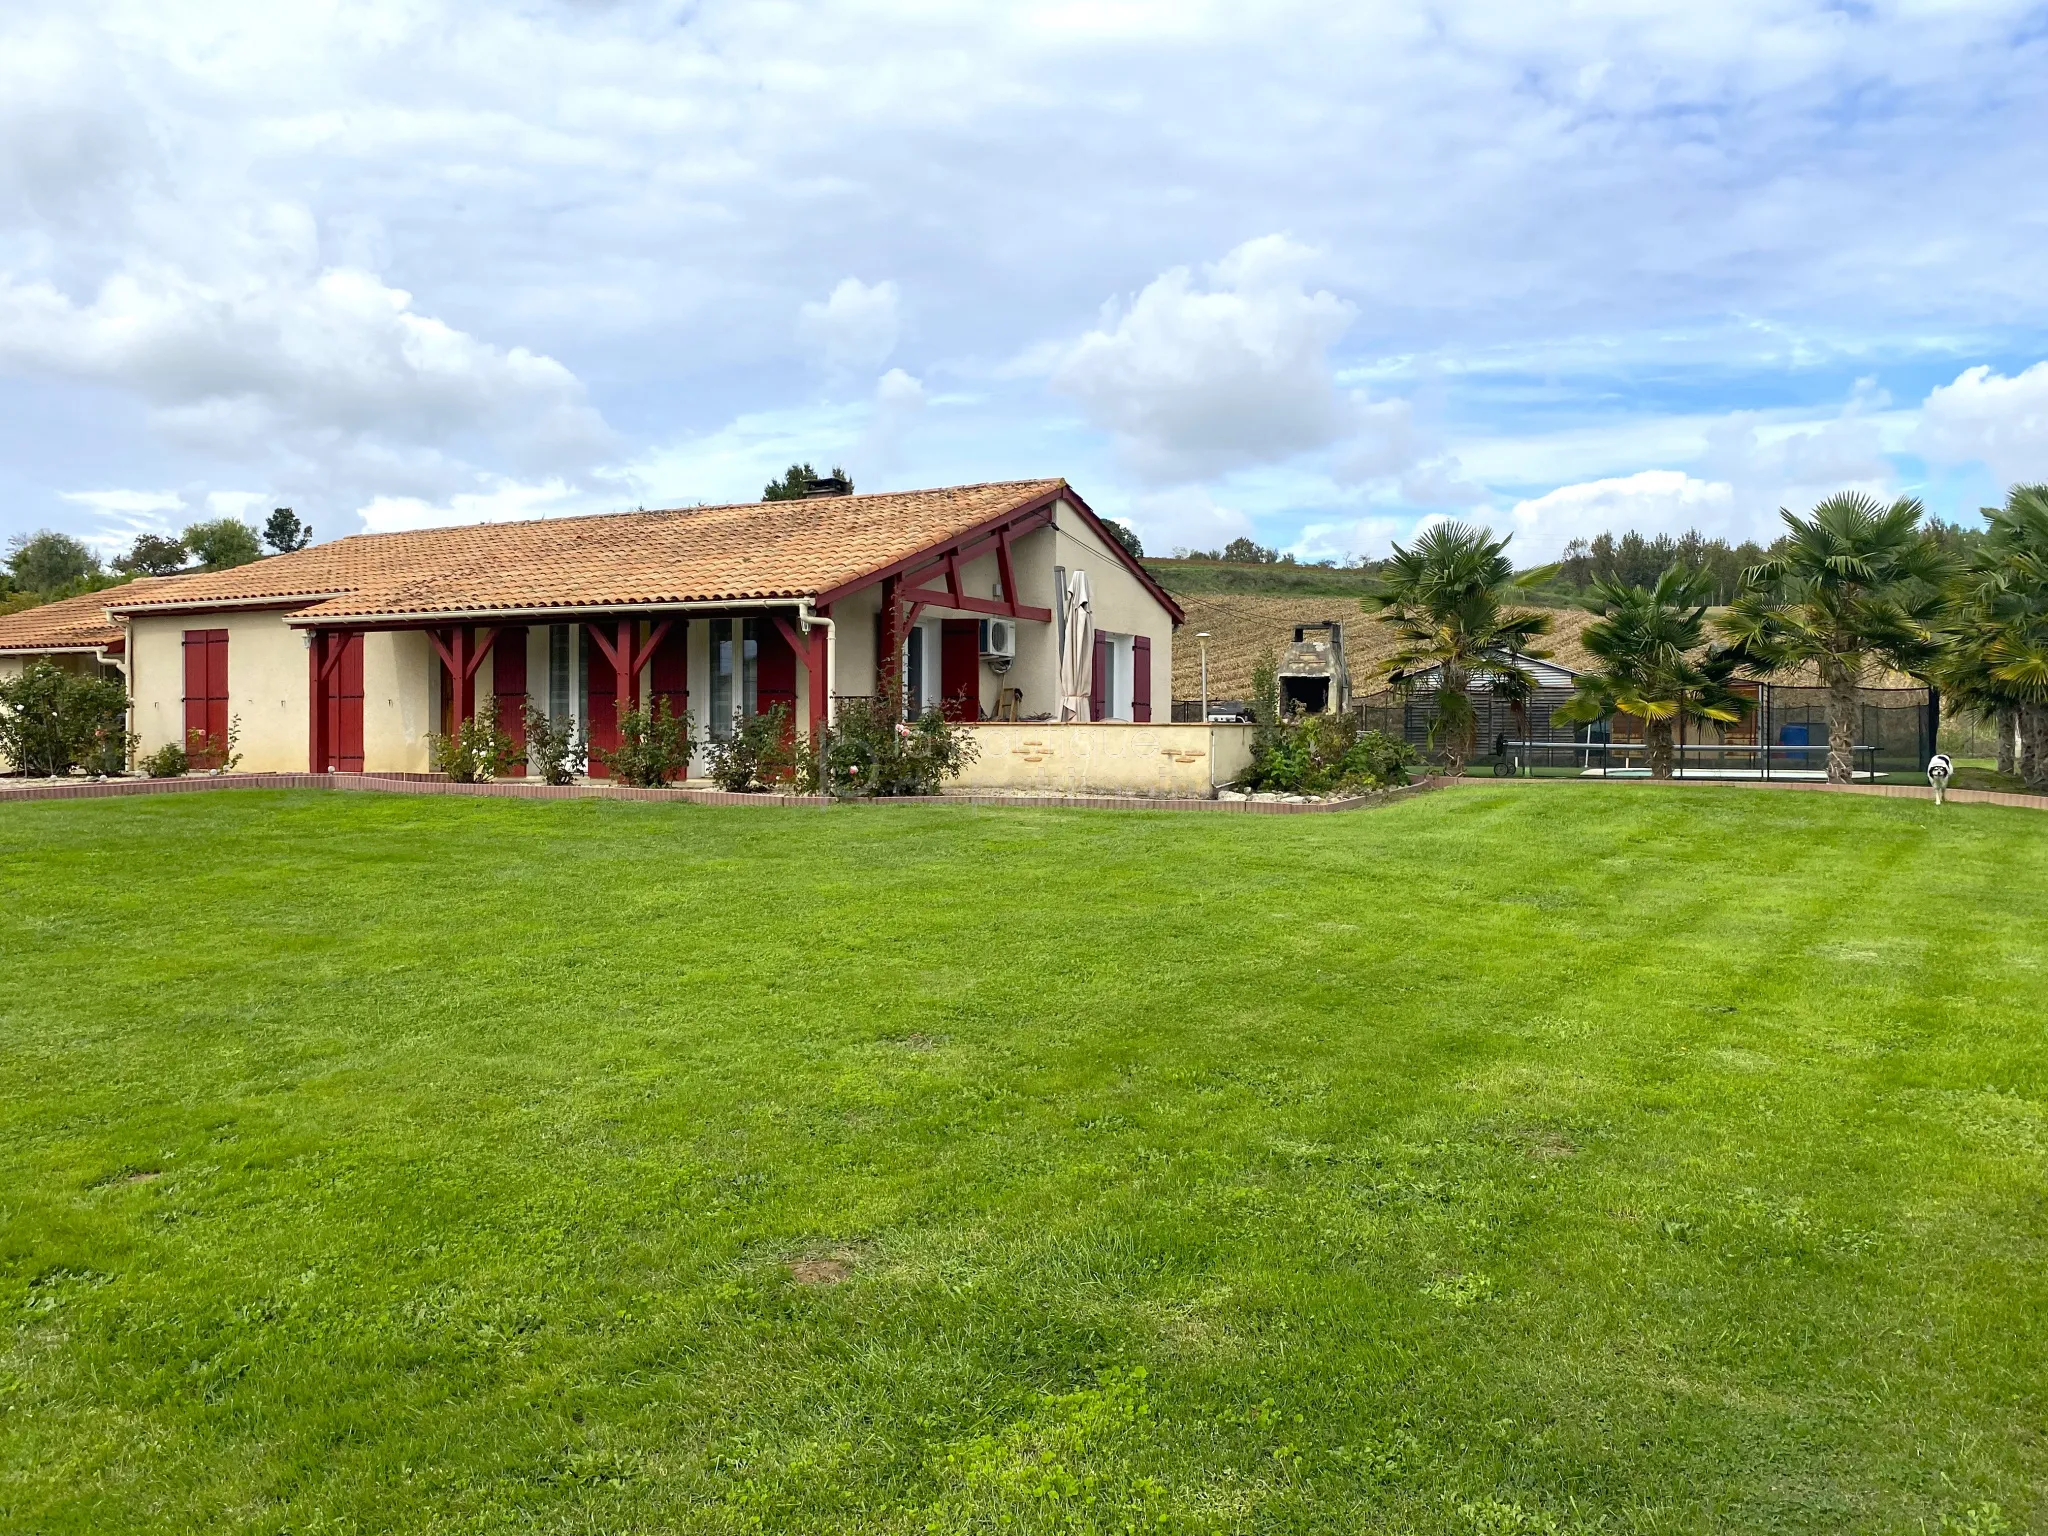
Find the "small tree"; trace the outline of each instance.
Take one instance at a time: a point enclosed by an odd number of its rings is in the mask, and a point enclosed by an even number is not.
[[[303,525],[291,508],[280,507],[272,511],[263,530],[263,539],[275,553],[288,554],[308,547],[312,541],[313,531],[309,525]]]
[[[529,775],[540,777],[546,784],[558,786],[570,784],[588,761],[589,749],[581,734],[579,724],[572,716],[557,724],[548,714],[529,703],[525,709],[526,761]]]
[[[152,533],[139,534],[130,550],[115,560],[115,569],[131,576],[163,576],[173,574],[185,568],[188,557],[187,548],[181,540]]]
[[[261,557],[262,551],[255,528],[234,518],[226,517],[190,525],[183,533],[183,543],[207,571],[218,571],[253,562]]]
[[[724,790],[731,792],[754,792],[791,778],[797,764],[789,706],[779,703],[766,712],[739,720],[731,737],[711,744],[708,750],[708,775]]]
[[[1300,794],[1327,794],[1382,789],[1406,784],[1419,755],[1404,741],[1361,728],[1361,721],[1351,713],[1302,715],[1256,732],[1252,763],[1242,782],[1248,790]]]
[[[1761,674],[1809,663],[1816,665],[1827,691],[1828,779],[1845,784],[1853,779],[1858,691],[1873,660],[1911,674],[1924,673],[1937,657],[1936,626],[1946,602],[1940,585],[1952,575],[1955,563],[1921,527],[1922,506],[1906,497],[1887,506],[1861,493],[1841,493],[1820,503],[1804,518],[1780,509],[1789,532],[1769,558],[1744,572],[1744,588],[1719,625],[1746,665]]]
[[[937,708],[929,710],[913,723],[901,720],[901,683],[893,669],[879,677],[875,696],[840,700],[836,717],[817,744],[799,749],[797,781],[801,788],[847,798],[933,795],[977,758],[979,749],[969,728],[948,722]]]
[[[240,763],[243,755],[239,752],[240,723],[237,715],[230,718],[224,735],[212,734],[197,728],[188,731],[186,750],[189,766],[205,768],[214,777],[233,771]]]
[[[692,749],[690,738],[692,719],[687,711],[679,717],[672,712],[667,696],[656,696],[652,703],[624,711],[619,720],[619,745],[615,748],[593,747],[592,753],[620,782],[637,787],[661,787],[687,775]]]
[[[1510,539],[1494,537],[1488,529],[1448,522],[1426,530],[1408,549],[1396,544],[1385,566],[1385,591],[1361,602],[1397,631],[1399,647],[1385,664],[1396,684],[1433,670],[1436,675],[1436,714],[1431,730],[1431,747],[1440,746],[1450,773],[1456,777],[1471,754],[1476,718],[1469,694],[1475,675],[1484,671],[1496,696],[1524,702],[1533,691],[1534,679],[1518,660],[1547,656],[1532,643],[1552,627],[1548,615],[1510,611],[1505,604],[1512,594],[1539,585],[1557,572],[1552,565],[1517,575],[1504,554]]]
[[[1734,722],[1746,716],[1751,702],[1727,686],[1738,660],[1731,652],[1705,653],[1705,625],[1711,576],[1674,563],[1648,589],[1598,577],[1592,584],[1592,596],[1602,617],[1582,631],[1581,643],[1605,665],[1602,671],[1580,675],[1573,698],[1553,713],[1553,724],[1592,723],[1619,712],[1642,720],[1652,778],[1673,777],[1674,727],[1683,719]]]
[[[100,558],[80,540],[45,528],[30,534],[16,534],[9,542],[6,564],[15,586],[26,592],[53,594],[73,583],[85,582],[103,575]]]
[[[1113,519],[1104,519],[1104,526],[1130,556],[1133,560],[1143,560],[1144,552],[1139,535],[1125,522]]]
[[[14,678],[0,684],[0,753],[16,772],[33,776],[62,777],[81,764],[98,773],[123,772],[133,740],[126,728],[127,700],[123,684],[113,680],[64,672],[46,659],[39,659]]]
[[[1278,563],[1280,557],[1276,550],[1258,544],[1248,537],[1239,537],[1229,542],[1221,552],[1221,559],[1226,562],[1264,564]]]
[[[521,757],[520,747],[499,723],[495,700],[485,703],[451,735],[429,735],[429,764],[457,783],[481,782],[506,776]]]
[[[1932,671],[1947,703],[1992,722],[1998,734],[1999,771],[2018,774],[2030,788],[2048,788],[2048,485],[2013,486],[2003,507],[1985,510],[1989,527],[1971,549],[1943,627],[1943,649]]]
[[[152,778],[170,778],[186,776],[190,768],[189,753],[177,743],[167,743],[156,751],[143,758],[138,765],[143,773]]]

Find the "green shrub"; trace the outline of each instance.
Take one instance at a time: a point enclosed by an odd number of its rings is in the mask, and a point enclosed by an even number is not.
[[[202,758],[208,760],[207,770],[217,776],[233,770],[243,760],[238,748],[240,736],[239,715],[230,717],[225,736],[212,735],[198,729],[188,730],[186,750],[190,765],[197,765]]]
[[[429,762],[434,771],[445,774],[452,781],[462,783],[481,782],[506,776],[521,757],[521,748],[499,724],[495,700],[485,704],[452,735],[429,735]]]
[[[80,765],[100,774],[124,772],[134,738],[127,730],[128,703],[124,686],[119,681],[65,672],[47,660],[37,660],[16,677],[0,685],[0,756],[17,772],[34,776],[62,777]]]
[[[143,758],[139,764],[142,772],[152,778],[172,778],[184,776],[191,770],[189,756],[185,749],[176,743],[167,743],[155,752]]]
[[[731,738],[711,743],[708,752],[709,775],[721,789],[731,792],[754,792],[793,778],[798,763],[791,725],[791,711],[787,705],[777,704],[770,711],[739,720]]]
[[[1253,762],[1242,783],[1250,791],[1302,794],[1329,794],[1395,787],[1409,782],[1409,769],[1420,759],[1413,746],[1376,731],[1363,730],[1355,714],[1306,714],[1260,727],[1254,738]]]
[[[543,711],[528,703],[525,708],[524,717],[526,744],[525,758],[529,776],[539,776],[546,784],[559,786],[570,784],[588,761],[590,749],[582,737],[578,723],[571,717],[558,724]]]
[[[657,697],[651,705],[627,710],[619,719],[619,745],[615,748],[592,748],[592,754],[619,782],[638,787],[660,787],[686,775],[692,748],[689,736],[692,720],[687,710],[680,718],[673,714],[666,697]]]
[[[937,709],[929,710],[915,722],[904,722],[894,704],[898,692],[885,681],[884,689],[871,699],[841,699],[837,717],[814,749],[807,742],[798,754],[797,781],[800,789],[848,798],[937,795],[946,781],[956,777],[977,757],[979,748],[967,728],[949,723]]]

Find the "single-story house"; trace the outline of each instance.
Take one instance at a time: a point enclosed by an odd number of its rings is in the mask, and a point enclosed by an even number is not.
[[[937,706],[957,720],[1057,720],[1065,590],[1085,571],[1092,600],[1092,639],[1083,662],[1087,718],[1131,722],[1166,721],[1175,629],[1183,612],[1063,480],[1049,479],[886,494],[849,495],[358,535],[231,569],[100,594],[120,638],[141,751],[237,729],[244,770],[425,771],[431,734],[448,733],[491,698],[516,736],[528,701],[555,719],[574,717],[595,745],[615,745],[619,711],[662,697],[694,715],[699,738],[729,735],[736,717],[786,705],[799,728],[824,723],[834,696],[872,695],[891,650],[910,711]]]

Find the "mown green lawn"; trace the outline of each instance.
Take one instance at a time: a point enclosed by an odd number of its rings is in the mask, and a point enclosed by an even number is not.
[[[0,1309],[0,1527],[10,1531],[764,1531],[2011,1532],[2048,1529],[2048,822],[2028,811],[1743,790],[1543,784],[1463,787],[1364,813],[1291,819],[893,807],[793,811],[256,792],[0,807]]]

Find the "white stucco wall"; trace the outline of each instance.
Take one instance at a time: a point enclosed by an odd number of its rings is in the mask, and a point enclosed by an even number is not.
[[[981,724],[970,728],[980,754],[947,789],[962,792],[1010,791],[1212,798],[1217,788],[1238,778],[1250,766],[1253,727],[1237,725],[1102,723],[1084,724]]]
[[[425,772],[429,766],[427,737],[438,728],[432,700],[437,658],[428,637],[422,632],[371,633],[364,637],[364,749],[366,769],[393,772]],[[305,767],[305,748],[302,743],[300,767]],[[231,677],[234,661],[232,638],[230,644]]]
[[[171,743],[185,745],[184,666],[183,636],[188,629],[225,629],[228,633],[229,720],[239,722],[239,749],[243,771],[305,771],[308,760],[308,664],[305,640],[286,625],[283,611],[259,611],[137,617],[130,621],[128,655],[134,729],[140,737],[139,753],[145,755]]]

